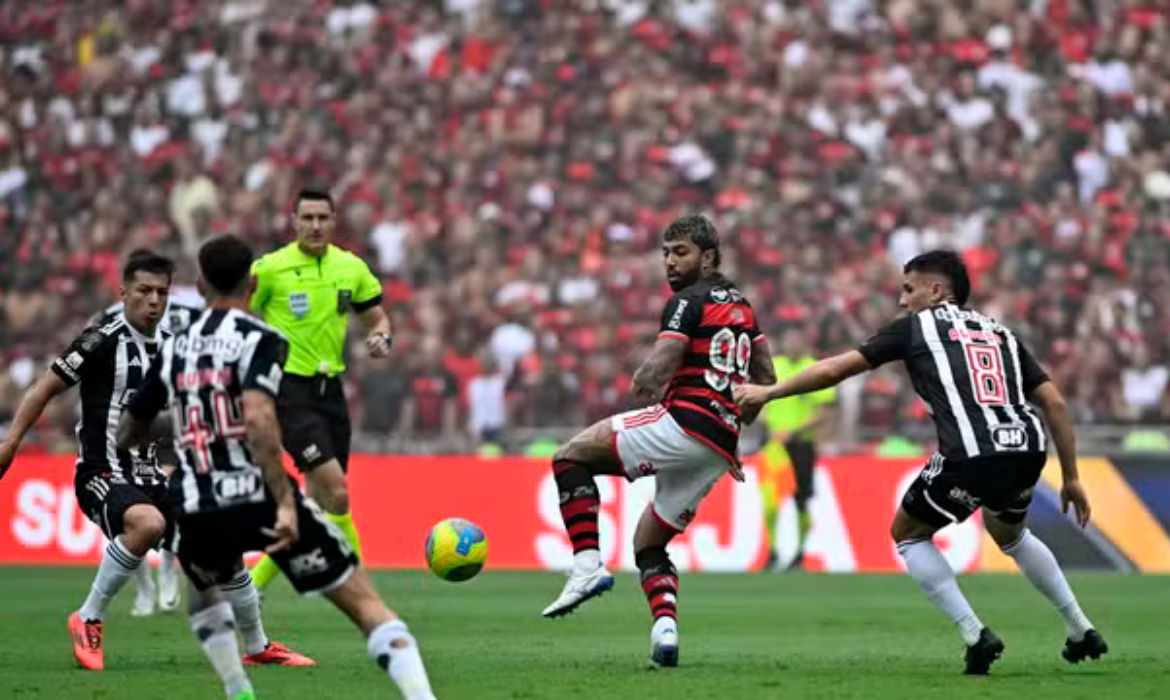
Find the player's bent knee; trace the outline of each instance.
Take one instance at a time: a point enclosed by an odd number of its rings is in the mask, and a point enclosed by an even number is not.
[[[125,533],[136,540],[142,541],[148,547],[163,536],[166,526],[166,519],[159,510],[152,505],[134,505],[126,511],[123,519]]]
[[[896,543],[919,539],[926,539],[933,536],[935,528],[914,518],[903,510],[899,508],[892,524],[890,532],[892,539]]]

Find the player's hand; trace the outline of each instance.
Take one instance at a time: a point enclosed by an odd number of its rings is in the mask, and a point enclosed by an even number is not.
[[[11,466],[15,458],[18,446],[15,440],[6,438],[0,441],[0,478],[2,478]]]
[[[1065,480],[1061,489],[1062,512],[1068,513],[1070,504],[1073,506],[1078,524],[1082,527],[1086,526],[1090,520],[1091,510],[1085,491],[1079,480]]]
[[[261,531],[275,541],[264,550],[270,554],[291,548],[296,542],[298,538],[298,523],[295,505],[291,498],[286,502],[281,504],[277,507],[276,520],[274,527],[270,529],[266,528]]]
[[[741,413],[745,413],[749,415],[756,415],[768,401],[768,395],[769,387],[751,384],[744,384],[734,388],[733,395],[735,400],[740,407]]]
[[[370,356],[374,358],[383,358],[389,355],[392,344],[392,337],[387,333],[378,331],[368,334],[366,341],[366,345]]]

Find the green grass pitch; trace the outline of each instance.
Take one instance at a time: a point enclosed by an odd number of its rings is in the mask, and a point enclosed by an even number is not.
[[[682,575],[680,597],[681,667],[673,670],[647,671],[649,617],[635,575],[620,575],[615,591],[559,621],[543,620],[538,613],[557,593],[564,579],[556,574],[488,572],[466,584],[448,584],[422,572],[378,573],[375,582],[387,601],[404,615],[420,639],[437,695],[442,698],[942,698],[1170,698],[1170,635],[1167,631],[1170,577],[1076,575],[1072,579],[1085,610],[1107,637],[1112,651],[1103,660],[1072,667],[1058,657],[1065,629],[1051,608],[1022,578],[990,575],[965,577],[960,582],[983,619],[1006,641],[1007,651],[988,679],[961,676],[962,645],[952,625],[902,576],[744,575]],[[220,697],[219,687],[181,615],[130,618],[131,589],[116,600],[106,625],[106,671],[94,674],[76,669],[65,628],[65,616],[83,600],[92,572],[86,569],[0,568],[0,698],[164,698],[171,700]],[[397,697],[388,680],[366,658],[364,640],[321,599],[298,600],[283,580],[270,591],[264,610],[269,635],[317,658],[315,669],[265,668],[250,670],[260,698],[293,699]]]

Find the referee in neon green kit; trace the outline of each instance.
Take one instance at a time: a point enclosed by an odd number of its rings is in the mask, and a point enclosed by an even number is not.
[[[387,357],[391,344],[390,320],[381,305],[382,291],[379,281],[360,258],[331,244],[336,227],[336,211],[331,195],[323,191],[305,189],[300,191],[293,205],[296,241],[257,260],[252,268],[258,283],[251,301],[252,309],[289,339],[290,351],[276,408],[285,446],[306,479],[306,491],[341,529],[360,557],[359,539],[350,511],[346,477],[351,429],[341,375],[345,368],[342,358],[349,314],[356,313],[368,332],[366,346],[372,358]],[[267,587],[279,570],[266,555],[255,565],[252,574],[257,589]]]

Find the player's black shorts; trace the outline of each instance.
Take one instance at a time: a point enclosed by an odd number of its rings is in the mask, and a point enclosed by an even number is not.
[[[814,494],[814,470],[817,459],[816,445],[813,441],[796,438],[791,438],[785,444],[785,449],[789,456],[794,471],[796,488],[794,498],[799,503],[807,502]]]
[[[930,460],[905,494],[901,504],[908,514],[921,521],[940,528],[953,523],[964,522],[978,507],[985,507],[1004,522],[1016,524],[1024,521],[1032,499],[1033,491],[1047,460],[1047,455],[1039,451],[976,457],[969,459],[945,459],[937,454]]]
[[[98,470],[79,468],[75,477],[75,492],[79,507],[86,516],[100,528],[107,538],[111,540],[123,533],[125,512],[135,505],[142,504],[153,505],[162,513],[166,521],[166,527],[163,537],[156,546],[160,548],[167,548],[174,535],[175,522],[172,513],[166,484],[142,487],[115,478],[112,473]]]
[[[220,510],[179,515],[178,523],[181,534],[178,555],[184,570],[194,585],[200,590],[228,583],[238,571],[242,557],[246,552],[261,551],[273,542],[262,530],[274,526],[277,510],[271,501]],[[326,592],[344,583],[359,562],[343,533],[329,520],[314,502],[296,491],[299,537],[293,547],[273,554],[272,559],[284,573],[297,591],[303,594]]]
[[[341,377],[304,377],[297,375],[285,374],[277,401],[277,412],[286,451],[292,456],[298,469],[305,472],[336,458],[343,470],[347,470],[351,435],[351,426]]]

